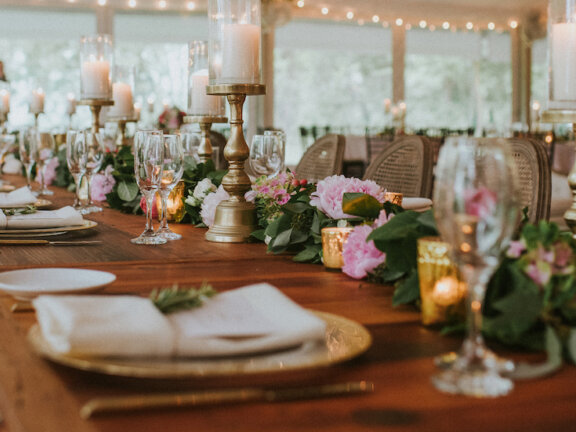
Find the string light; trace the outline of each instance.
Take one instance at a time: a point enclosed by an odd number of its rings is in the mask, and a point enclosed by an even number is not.
[[[107,4],[107,0],[98,0],[98,5],[101,6],[105,6]]]
[[[297,6],[300,8],[302,8],[306,5],[305,4],[304,0],[300,0],[297,2]]]
[[[380,19],[378,15],[374,15],[372,18],[372,22],[377,23],[381,20]]]
[[[450,27],[450,23],[446,21],[444,23],[443,21],[442,27],[443,29],[448,30]]]
[[[488,29],[490,30],[494,30],[495,28],[495,24],[493,22],[489,22],[491,23],[488,23]]]
[[[514,20],[510,20],[509,25],[512,29],[516,29],[518,26],[518,21]]]
[[[354,18],[354,12],[350,11],[349,12],[348,11],[346,15],[347,19],[349,19],[350,20]]]
[[[130,8],[134,8],[138,5],[137,4],[136,0],[129,0],[128,5]]]
[[[163,9],[166,8],[167,4],[166,0],[160,0],[158,6],[159,4],[159,8]]]
[[[472,22],[467,22],[466,24],[466,28],[469,30],[473,30],[474,26]]]
[[[426,28],[427,24],[428,23],[424,20],[421,20],[419,23],[419,27],[423,29]]]
[[[190,10],[194,10],[196,7],[196,5],[194,1],[189,1],[187,4],[187,9]]]
[[[323,15],[327,15],[329,13],[329,9],[327,7],[323,7],[321,10],[321,12]]]
[[[402,18],[397,18],[395,22],[397,26],[402,26],[404,22]]]

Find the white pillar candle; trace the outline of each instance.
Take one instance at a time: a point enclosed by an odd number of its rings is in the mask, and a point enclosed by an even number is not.
[[[41,89],[37,89],[32,91],[30,103],[30,112],[33,113],[40,113],[44,112],[44,101],[45,95],[43,90]]]
[[[222,82],[241,83],[257,83],[260,79],[259,73],[260,69],[260,27],[253,24],[224,24],[222,27],[222,67],[221,78]]]
[[[551,99],[559,101],[572,101],[576,100],[576,23],[558,23],[552,25],[551,40],[552,74],[552,92]]]
[[[209,95],[206,94],[206,86],[208,86],[209,80],[208,69],[202,69],[195,72],[190,76],[190,102],[189,113],[195,115],[219,115],[222,111],[222,97]]]
[[[71,93],[67,95],[66,115],[71,115],[75,114],[76,110],[76,100],[74,94]]]
[[[155,99],[151,96],[147,98],[148,110],[150,113],[154,112]]]
[[[87,61],[82,64],[81,71],[82,99],[104,99],[109,97],[110,93],[110,63],[107,61]]]
[[[140,120],[141,112],[141,104],[137,102],[135,102],[133,107],[134,109],[134,116],[138,121]]]
[[[8,113],[10,110],[10,91],[4,89],[0,91],[0,112],[3,113]]]
[[[126,83],[121,82],[117,82],[113,84],[113,96],[114,104],[111,108],[109,112],[109,116],[124,117],[132,117],[134,113],[133,108],[134,110],[133,102],[132,89],[130,85]]]

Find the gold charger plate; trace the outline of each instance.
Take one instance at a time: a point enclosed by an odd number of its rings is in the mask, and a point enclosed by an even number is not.
[[[53,204],[52,203],[52,202],[48,200],[44,199],[37,199],[37,201],[31,204],[29,204],[35,207],[40,209],[45,208]],[[28,207],[25,205],[0,205],[1,210],[2,209],[15,209]]]
[[[90,229],[95,227],[98,225],[96,222],[88,220],[84,220],[84,224],[80,225],[69,226],[49,228],[25,229],[18,229],[0,230],[0,236],[12,236],[16,234],[36,235],[37,234],[60,233],[64,233],[72,231],[76,231]]]
[[[366,328],[358,323],[337,315],[321,312],[313,312],[327,323],[324,341],[308,342],[292,349],[244,356],[207,358],[168,358],[164,359],[142,358],[109,358],[86,357],[57,353],[49,346],[41,334],[40,327],[36,324],[29,330],[28,339],[35,352],[41,356],[58,364],[81,370],[127,378],[168,379],[220,378],[300,371],[307,369],[325,367],[346,361],[356,357],[365,352],[372,344],[372,337]]]

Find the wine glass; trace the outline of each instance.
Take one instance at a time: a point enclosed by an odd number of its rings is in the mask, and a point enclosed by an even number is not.
[[[156,192],[159,190],[162,177],[164,154],[164,149],[163,134],[158,131],[140,131],[135,134],[134,147],[134,164],[136,181],[140,189],[146,200],[146,225],[145,229],[140,236],[131,240],[132,243],[150,245],[167,243],[166,239],[161,237],[154,232],[152,220],[152,209]]]
[[[36,162],[36,128],[29,128],[19,132],[19,151],[20,159],[25,169],[27,185],[28,189],[36,195],[38,194],[34,191],[32,191],[32,171]]]
[[[168,227],[167,216],[167,204],[169,195],[181,178],[184,170],[184,153],[181,139],[179,135],[164,135],[164,157],[162,177],[159,192],[161,199],[161,223],[160,227],[156,233],[161,237],[170,240],[177,240],[183,237],[179,234],[175,233]]]
[[[102,164],[104,158],[104,154],[102,140],[103,138],[101,133],[88,130],[76,135],[76,140],[81,142],[78,143],[81,154],[80,160],[81,164],[80,168],[86,180],[87,190],[87,204],[80,209],[81,214],[88,214],[102,211],[102,207],[98,206],[92,201],[91,194],[91,181],[94,174],[98,172]]]
[[[516,225],[518,209],[515,199],[515,179],[513,162],[505,140],[461,137],[448,140],[441,151],[437,168],[434,201],[436,222],[442,239],[451,245],[453,257],[468,287],[467,301],[468,311],[467,317],[468,333],[460,351],[453,363],[433,378],[434,387],[445,392],[480,397],[494,397],[507,394],[513,387],[512,381],[500,374],[503,362],[485,346],[481,333],[482,309],[487,283],[498,265],[502,249],[509,240]]]
[[[275,176],[281,171],[284,162],[284,158],[282,146],[282,142],[279,136],[275,135],[254,135],[252,141],[250,152],[250,157],[249,161],[251,170],[257,177],[265,175],[270,178]]]
[[[68,130],[66,136],[66,159],[68,168],[74,180],[76,188],[75,191],[75,198],[73,206],[75,210],[82,211],[83,209],[83,205],[80,196],[80,191],[84,174],[84,170],[83,168],[86,164],[85,159],[85,153],[82,149],[82,147],[84,140],[77,138],[79,134],[83,134],[84,131]]]
[[[4,162],[4,158],[7,152],[14,146],[15,142],[15,136],[12,134],[2,134],[0,137],[0,167]],[[0,179],[0,186],[6,183],[4,180]]]
[[[282,150],[282,165],[280,169],[280,171],[284,171],[286,152],[286,134],[284,131],[280,130],[266,130],[268,131],[264,131],[264,136],[272,136],[277,137],[277,138],[280,142]]]
[[[37,170],[40,176],[40,190],[38,194],[42,196],[52,195],[55,193],[47,188],[45,177],[46,177],[46,170],[48,162],[55,156],[55,141],[53,136],[51,133],[43,132],[39,132],[35,134],[36,144],[36,156]]]

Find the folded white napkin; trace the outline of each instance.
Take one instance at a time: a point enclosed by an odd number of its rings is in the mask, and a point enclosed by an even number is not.
[[[6,193],[0,193],[0,206],[20,206],[24,207],[31,204],[34,204],[37,200],[36,196],[31,192],[27,186],[24,186],[13,191]]]
[[[402,201],[402,207],[406,210],[412,210],[422,212],[427,210],[431,208],[433,203],[430,199],[426,198],[416,197],[404,197]]]
[[[255,353],[292,347],[308,341],[324,339],[325,322],[299,306],[270,284],[257,284],[222,293],[206,301],[201,307],[166,315],[157,310],[149,299],[127,296],[40,296],[33,301],[42,334],[51,347],[58,352],[97,356],[154,356],[158,357],[175,356],[225,356]]]
[[[82,225],[84,222],[82,215],[70,206],[66,206],[57,210],[47,211],[49,210],[40,210],[35,213],[29,214],[22,214],[7,216],[0,210],[0,229],[29,229],[50,228],[65,227],[69,226]]]

